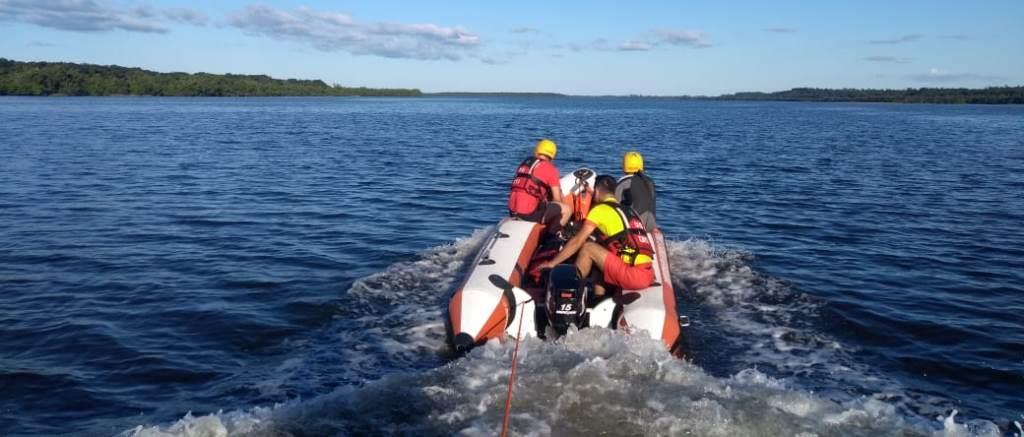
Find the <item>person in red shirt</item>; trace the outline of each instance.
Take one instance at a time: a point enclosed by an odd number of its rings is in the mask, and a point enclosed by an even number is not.
[[[547,225],[551,232],[556,232],[568,223],[572,213],[571,206],[564,202],[561,191],[559,171],[552,162],[557,152],[557,145],[549,139],[542,139],[536,145],[533,156],[523,161],[518,167],[511,185],[508,207],[510,216]],[[559,223],[559,228],[552,227],[553,223]]]

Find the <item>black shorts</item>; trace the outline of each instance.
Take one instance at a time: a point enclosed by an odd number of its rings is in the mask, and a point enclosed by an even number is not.
[[[529,214],[514,214],[512,215],[523,220],[544,224],[549,224],[554,222],[558,222],[561,217],[561,208],[559,204],[551,202],[545,202],[538,205],[538,206],[534,211]]]

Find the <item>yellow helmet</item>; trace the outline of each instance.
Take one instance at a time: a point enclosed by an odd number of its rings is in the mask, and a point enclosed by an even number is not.
[[[536,145],[534,152],[534,155],[537,156],[544,155],[551,159],[554,159],[557,153],[557,148],[556,144],[552,140],[546,139],[541,139]]]
[[[644,167],[643,158],[641,154],[635,151],[631,151],[624,154],[622,164],[624,173],[631,174],[639,171],[643,171]]]

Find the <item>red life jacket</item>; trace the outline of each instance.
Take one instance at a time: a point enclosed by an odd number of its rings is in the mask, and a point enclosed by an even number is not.
[[[511,213],[526,215],[533,213],[537,205],[548,200],[551,188],[547,183],[533,175],[534,170],[542,161],[535,157],[530,157],[523,161],[516,170],[516,174],[511,183],[511,192],[508,204],[509,209]],[[534,198],[535,202],[525,202],[519,201],[521,196],[526,196]],[[525,210],[524,204],[533,204],[534,206],[529,210]]]
[[[615,209],[623,223],[623,230],[616,234],[610,236],[598,235],[598,242],[612,252],[619,256],[629,256],[629,265],[635,265],[637,256],[642,254],[653,258],[655,251],[649,234],[644,227],[641,217],[630,207],[624,208],[614,201],[608,200],[600,203],[607,205]]]

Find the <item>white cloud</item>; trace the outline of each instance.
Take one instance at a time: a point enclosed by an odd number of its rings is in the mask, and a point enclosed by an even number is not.
[[[485,64],[492,65],[499,65],[506,64],[512,61],[514,59],[525,55],[529,52],[522,50],[511,49],[509,50],[502,50],[497,52],[485,54],[481,53],[472,53],[467,56],[473,58],[474,58]]]
[[[198,26],[205,26],[208,22],[208,17],[203,13],[194,9],[184,8],[174,8],[163,11],[163,13],[166,18],[183,23],[192,24]]]
[[[654,32],[657,37],[659,42],[666,44],[687,46],[697,48],[707,48],[712,46],[704,32],[692,30],[658,30]]]
[[[159,10],[143,2],[131,7],[119,7],[109,2],[100,0],[0,0],[0,21],[23,22],[60,30],[80,32],[102,32],[116,30],[147,33],[165,33],[169,31],[164,19],[201,26],[205,26],[208,20],[205,14],[194,9],[178,8]]]
[[[129,8],[118,8],[93,0],[0,0],[0,21],[10,21],[31,23],[39,26],[68,31],[89,32],[100,32],[118,29],[127,31],[149,33],[166,33],[168,30],[155,15],[150,7],[146,5]]]
[[[290,11],[279,10],[260,5],[252,6],[228,16],[227,23],[248,33],[273,38],[290,39],[308,44],[321,51],[342,51],[359,55],[371,55],[394,58],[433,59],[459,60],[468,52],[480,45],[479,37],[463,27],[446,27],[432,24],[376,23],[360,23],[347,14],[315,10],[303,7]]]
[[[584,41],[573,42],[564,46],[573,52],[596,51],[650,51],[662,46],[687,46],[697,48],[706,48],[712,46],[704,32],[689,30],[652,30],[647,34],[645,39],[634,39],[626,40],[616,45],[605,38],[600,38]],[[551,49],[560,49],[562,44],[552,44]]]
[[[887,45],[898,44],[917,41],[923,38],[925,36],[921,34],[907,34],[897,37],[884,39],[870,40],[869,43],[879,45]]]
[[[917,74],[908,76],[909,79],[920,82],[943,83],[972,81],[977,82],[996,82],[1005,80],[1005,78],[999,76],[985,75],[973,73],[959,73],[951,72],[932,67],[927,73],[921,74]]]
[[[623,51],[648,51],[652,48],[651,44],[643,41],[632,40],[622,43],[618,48],[618,50]]]

